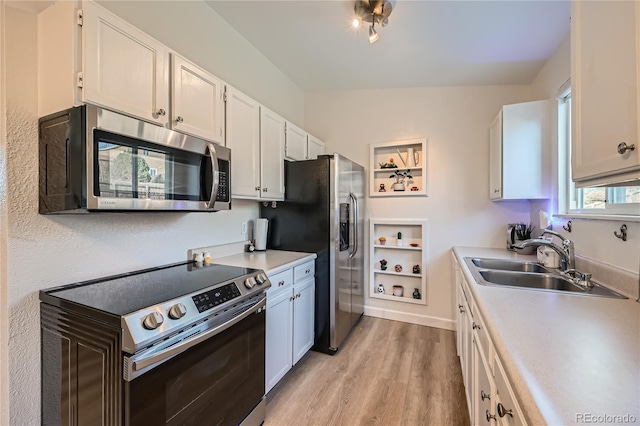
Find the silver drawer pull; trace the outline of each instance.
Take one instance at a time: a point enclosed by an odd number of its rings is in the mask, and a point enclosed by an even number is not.
[[[489,399],[489,400],[491,399],[489,395],[484,393],[484,392],[485,391],[481,390],[481,398],[483,402],[485,399]]]
[[[486,418],[487,422],[490,422],[493,418],[493,420],[497,420],[495,415],[491,415],[488,409],[486,411]]]
[[[497,410],[498,414],[501,418],[505,416],[506,415],[510,415],[508,416],[513,417],[513,413],[511,409],[507,410],[501,403],[498,403],[497,406]]]
[[[278,282],[278,286],[283,286],[285,283],[283,279],[282,281],[280,281]]]
[[[621,142],[617,147],[617,152],[622,155],[623,154],[628,150],[631,151],[635,150],[635,144],[628,145],[624,142]]]

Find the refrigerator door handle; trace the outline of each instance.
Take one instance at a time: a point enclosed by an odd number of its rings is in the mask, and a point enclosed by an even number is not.
[[[353,203],[354,208],[353,209],[353,215],[350,219],[354,221],[354,247],[353,251],[349,254],[349,258],[353,258],[358,250],[358,241],[359,237],[358,232],[358,219],[359,215],[358,206],[358,201],[356,197],[351,191],[349,195]]]

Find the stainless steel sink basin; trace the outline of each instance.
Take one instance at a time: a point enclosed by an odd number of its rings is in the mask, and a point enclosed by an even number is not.
[[[492,259],[464,258],[477,282],[482,285],[534,290],[557,292],[582,295],[628,299],[614,291],[595,283],[593,288],[588,289],[575,283],[570,279],[556,271],[548,269],[533,262],[525,262],[512,260]]]
[[[537,289],[556,290],[574,292],[584,292],[583,288],[558,275],[548,274],[524,273],[516,273],[497,270],[480,270],[479,273],[484,280],[492,284],[514,287],[523,287]]]
[[[551,273],[552,271],[534,262],[502,259],[473,258],[471,260],[475,266],[481,268],[501,270],[540,273]]]

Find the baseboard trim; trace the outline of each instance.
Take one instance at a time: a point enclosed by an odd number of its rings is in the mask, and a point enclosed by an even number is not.
[[[441,318],[423,315],[409,313],[393,310],[367,306],[366,305],[364,315],[409,323],[449,330],[455,330],[455,321]]]

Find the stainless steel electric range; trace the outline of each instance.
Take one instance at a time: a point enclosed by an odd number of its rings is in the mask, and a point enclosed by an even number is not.
[[[265,418],[264,379],[266,290],[271,284],[262,270],[219,265],[197,267],[194,262],[164,266],[40,291],[42,352],[42,424],[71,425],[188,425],[195,424],[218,425],[260,425]]]

